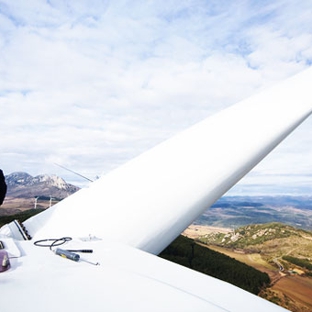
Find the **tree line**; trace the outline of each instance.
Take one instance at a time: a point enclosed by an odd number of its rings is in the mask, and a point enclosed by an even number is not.
[[[312,263],[307,259],[303,259],[290,256],[286,255],[281,258],[289,262],[306,269],[312,271]]]

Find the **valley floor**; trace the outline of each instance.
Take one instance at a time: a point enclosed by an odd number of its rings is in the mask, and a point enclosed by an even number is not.
[[[305,312],[312,311],[312,278],[296,274],[292,274],[281,272],[277,265],[269,263],[258,253],[246,253],[242,250],[236,250],[236,251],[222,247],[202,244],[200,245],[208,247],[211,249],[227,255],[268,274],[271,280],[271,286],[260,293],[260,296],[286,308],[294,312]],[[192,225],[181,234],[190,238],[195,239],[206,234],[215,233],[226,233],[231,232],[231,229],[222,228],[199,225]]]
[[[0,206],[0,216],[3,215],[11,215],[31,209],[37,208],[44,209],[49,208],[51,202],[47,199],[44,200],[42,199],[37,200],[37,203],[35,203],[35,198],[22,198],[6,197],[4,202],[2,206]],[[54,199],[51,204],[55,204],[56,202]]]

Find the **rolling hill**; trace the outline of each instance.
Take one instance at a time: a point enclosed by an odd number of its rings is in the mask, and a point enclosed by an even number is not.
[[[196,238],[196,242],[209,248],[245,263],[269,275],[271,280],[271,286],[260,292],[261,296],[282,306],[292,311],[300,312],[312,311],[312,232],[296,228],[280,223],[270,223],[266,224],[254,224],[240,227],[227,233],[221,232],[208,233]]]

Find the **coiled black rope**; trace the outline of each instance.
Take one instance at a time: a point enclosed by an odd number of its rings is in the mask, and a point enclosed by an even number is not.
[[[63,238],[53,239],[46,239],[38,240],[34,242],[34,245],[41,247],[49,247],[51,251],[53,247],[56,247],[66,243],[67,242],[72,240],[72,238],[70,237],[61,237]],[[47,244],[46,242],[52,242]]]

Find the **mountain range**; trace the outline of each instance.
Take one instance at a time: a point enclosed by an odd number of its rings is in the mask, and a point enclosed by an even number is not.
[[[25,172],[15,172],[5,176],[7,187],[7,197],[22,198],[47,197],[47,198],[54,197],[52,198],[62,199],[74,193],[79,190],[79,187],[67,183],[61,178],[55,175],[49,175],[45,174],[39,175],[34,177],[29,174]]]
[[[257,224],[273,222],[278,222],[287,224],[299,228],[308,230],[312,230],[312,196],[288,196],[224,196],[221,198],[201,215],[195,222],[196,224],[227,228],[235,228],[250,224]]]

